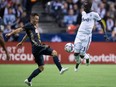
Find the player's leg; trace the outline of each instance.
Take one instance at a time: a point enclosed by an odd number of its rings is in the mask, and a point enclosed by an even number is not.
[[[38,68],[34,70],[28,78],[24,81],[28,86],[32,86],[32,79],[34,78],[44,70],[44,69],[43,65],[44,67],[44,62],[43,55],[35,54],[34,53],[35,61],[38,65]]]
[[[86,60],[86,64],[89,65],[90,63],[90,55],[86,53],[85,58]],[[88,39],[88,42],[86,52],[88,50],[91,43],[92,35],[90,35]]]
[[[80,39],[78,38],[76,38],[74,42],[74,55],[75,57],[76,65],[74,70],[77,71],[81,62],[80,56],[80,52],[81,46],[82,44]]]
[[[86,59],[86,65],[88,66],[90,63],[90,55],[89,54],[85,54],[84,59]]]
[[[84,53],[86,54],[81,54],[80,57],[82,59],[86,59],[86,65],[88,66],[90,63],[90,58],[89,54]]]
[[[68,70],[68,68],[63,68],[58,58],[57,52],[54,50],[53,50],[51,55],[53,56],[53,60],[60,72],[60,74],[64,74],[63,73]]]
[[[74,53],[76,64],[74,71],[77,71],[81,62],[81,60],[79,54],[80,53]]]
[[[90,63],[90,59],[89,61],[90,57],[87,53],[86,55],[86,53],[89,48],[91,41],[91,36],[90,36],[86,37],[87,38],[83,41],[82,45],[82,48],[80,52],[80,57],[86,59],[86,64],[89,65]]]
[[[38,54],[34,55],[35,58],[36,56],[35,61],[38,65],[38,68],[34,70],[28,78],[29,82],[40,73],[44,70],[44,66],[43,68],[44,64],[44,62],[43,55],[39,55]]]
[[[63,68],[62,67],[57,55],[57,52],[54,50],[53,49],[51,55],[53,56],[53,60],[57,67],[59,71]]]
[[[11,59],[10,58],[10,57],[7,50],[5,46],[5,42],[3,40],[1,36],[0,37],[0,44],[5,52],[6,54],[7,60]]]
[[[53,48],[48,47],[48,48],[41,51],[41,54],[48,55],[49,55],[53,56],[53,60],[55,64],[60,72],[60,74],[62,74],[67,70],[69,69],[67,68],[63,68],[59,60],[57,53],[58,52],[52,49]]]
[[[90,60],[88,59],[90,59],[89,55],[85,53],[86,54],[80,54],[80,58],[82,59],[86,59],[86,65],[89,65],[90,64]]]
[[[43,66],[41,66],[39,67],[33,71],[29,77],[24,81],[28,86],[32,86],[32,79],[37,76],[37,75],[43,71]]]

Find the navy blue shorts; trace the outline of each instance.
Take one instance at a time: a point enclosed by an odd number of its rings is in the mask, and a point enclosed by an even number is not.
[[[53,50],[53,49],[49,47],[50,48],[42,47],[33,46],[32,48],[32,52],[34,56],[35,60],[35,61],[38,65],[39,66],[45,65],[44,64],[44,60],[43,55],[51,55]]]

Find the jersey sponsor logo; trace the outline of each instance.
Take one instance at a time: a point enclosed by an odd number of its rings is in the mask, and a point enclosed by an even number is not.
[[[82,18],[82,23],[84,21],[88,22],[92,20],[88,18],[84,19],[86,18]]]

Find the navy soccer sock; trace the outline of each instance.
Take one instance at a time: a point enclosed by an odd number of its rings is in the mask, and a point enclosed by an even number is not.
[[[37,68],[37,69],[34,70],[30,76],[29,76],[28,80],[30,83],[32,79],[38,75],[41,71],[41,70]]]
[[[59,72],[62,68],[61,64],[57,56],[53,56],[53,60],[59,70]]]

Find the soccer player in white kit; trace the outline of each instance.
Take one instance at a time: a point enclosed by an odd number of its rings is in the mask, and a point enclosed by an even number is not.
[[[106,31],[101,21],[101,18],[98,13],[91,11],[92,1],[93,0],[85,0],[83,4],[84,10],[83,12],[82,10],[82,20],[76,36],[74,43],[74,54],[76,62],[75,71],[79,70],[78,69],[78,67],[81,62],[81,58],[85,58],[86,60],[87,65],[89,62],[89,58],[87,54],[86,53],[86,52],[88,49],[90,45],[92,37],[92,30],[94,26],[96,20],[97,21],[101,24],[101,25],[104,32],[105,38],[106,39],[108,39],[108,37],[106,33]]]

